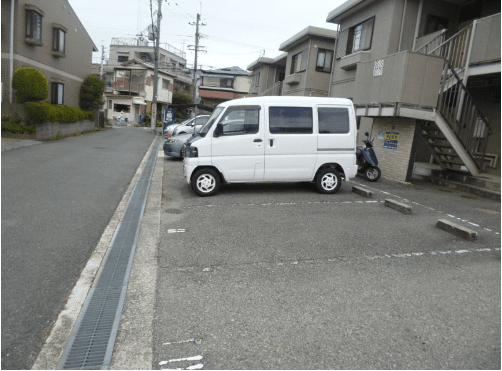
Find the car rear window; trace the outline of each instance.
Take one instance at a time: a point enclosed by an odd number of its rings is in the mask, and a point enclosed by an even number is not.
[[[281,134],[309,134],[313,133],[313,116],[311,107],[269,107],[269,119],[270,133]]]

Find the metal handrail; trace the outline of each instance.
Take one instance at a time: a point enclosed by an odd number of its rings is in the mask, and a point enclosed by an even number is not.
[[[426,54],[442,57],[454,68],[461,69],[465,67],[467,63],[467,52],[472,34],[473,24],[471,24],[458,32],[450,38],[439,45],[428,53]]]
[[[436,37],[415,51],[415,52],[425,54],[429,54],[430,50],[435,50],[438,46],[444,43],[445,39],[445,35],[447,31],[447,29],[443,29]]]
[[[274,89],[278,89],[278,91],[276,95],[280,96],[281,94],[282,81],[280,81],[276,83],[271,87],[260,94],[262,96],[267,96],[270,91],[271,93]]]
[[[437,110],[448,124],[464,147],[480,169],[483,169],[483,164],[489,135],[492,133],[492,129],[485,117],[474,104],[474,100],[449,62],[445,60],[442,76],[441,87],[438,99]],[[453,84],[449,84],[452,78],[457,81]],[[446,87],[447,82],[450,87]]]

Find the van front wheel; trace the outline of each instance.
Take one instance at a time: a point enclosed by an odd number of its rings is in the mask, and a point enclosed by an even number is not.
[[[214,195],[218,190],[220,186],[220,179],[219,175],[215,170],[211,169],[201,169],[196,172],[193,176],[191,181],[191,185],[192,189],[197,195],[202,197]]]
[[[327,168],[322,170],[317,174],[316,181],[316,185],[320,193],[331,194],[337,192],[341,185],[341,175],[335,170],[331,168]]]

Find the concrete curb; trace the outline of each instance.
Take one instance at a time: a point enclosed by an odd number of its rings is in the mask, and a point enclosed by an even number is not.
[[[461,225],[452,222],[448,220],[443,219],[439,219],[436,225],[437,228],[441,229],[457,236],[465,239],[471,241],[475,240],[477,237],[477,232]]]
[[[156,161],[145,208],[135,254],[117,337],[109,369],[116,369],[120,370],[127,369],[151,369],[153,361],[153,346],[152,341],[153,323],[156,295],[157,271],[158,264],[157,260],[160,228],[160,216],[161,208],[164,159],[163,151],[159,150]]]
[[[57,368],[59,360],[70,337],[73,328],[77,320],[88,293],[98,272],[118,226],[122,218],[132,192],[144,167],[155,142],[154,139],[131,181],[128,188],[104,232],[94,251],[83,270],[68,299],[63,310],[59,315],[54,325],[50,335],[43,346],[31,370],[53,370]]]
[[[405,214],[411,214],[412,212],[412,207],[409,205],[390,199],[386,199],[384,205],[384,206],[389,207],[398,211]]]
[[[352,188],[352,192],[360,195],[366,197],[371,197],[373,196],[373,192],[365,189],[361,187],[357,186],[353,186]]]

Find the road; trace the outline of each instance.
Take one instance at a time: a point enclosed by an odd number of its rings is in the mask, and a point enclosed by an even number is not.
[[[167,158],[164,163],[164,175],[156,298],[153,325],[153,369],[426,369],[500,369],[500,203],[426,184],[406,185],[383,179],[375,184],[359,179],[345,183],[336,195],[319,195],[312,184],[276,185],[236,185],[223,187],[218,195],[208,198],[196,197],[182,176],[182,162]],[[434,227],[438,219],[449,219],[479,232],[476,241],[467,241]],[[384,206],[384,199],[392,199],[412,205],[412,215],[406,215]],[[350,191],[354,183],[370,189],[374,197],[365,198]]]
[[[124,127],[2,152],[2,369],[28,369],[32,366],[60,311],[116,208],[135,172],[154,138],[149,129]]]

